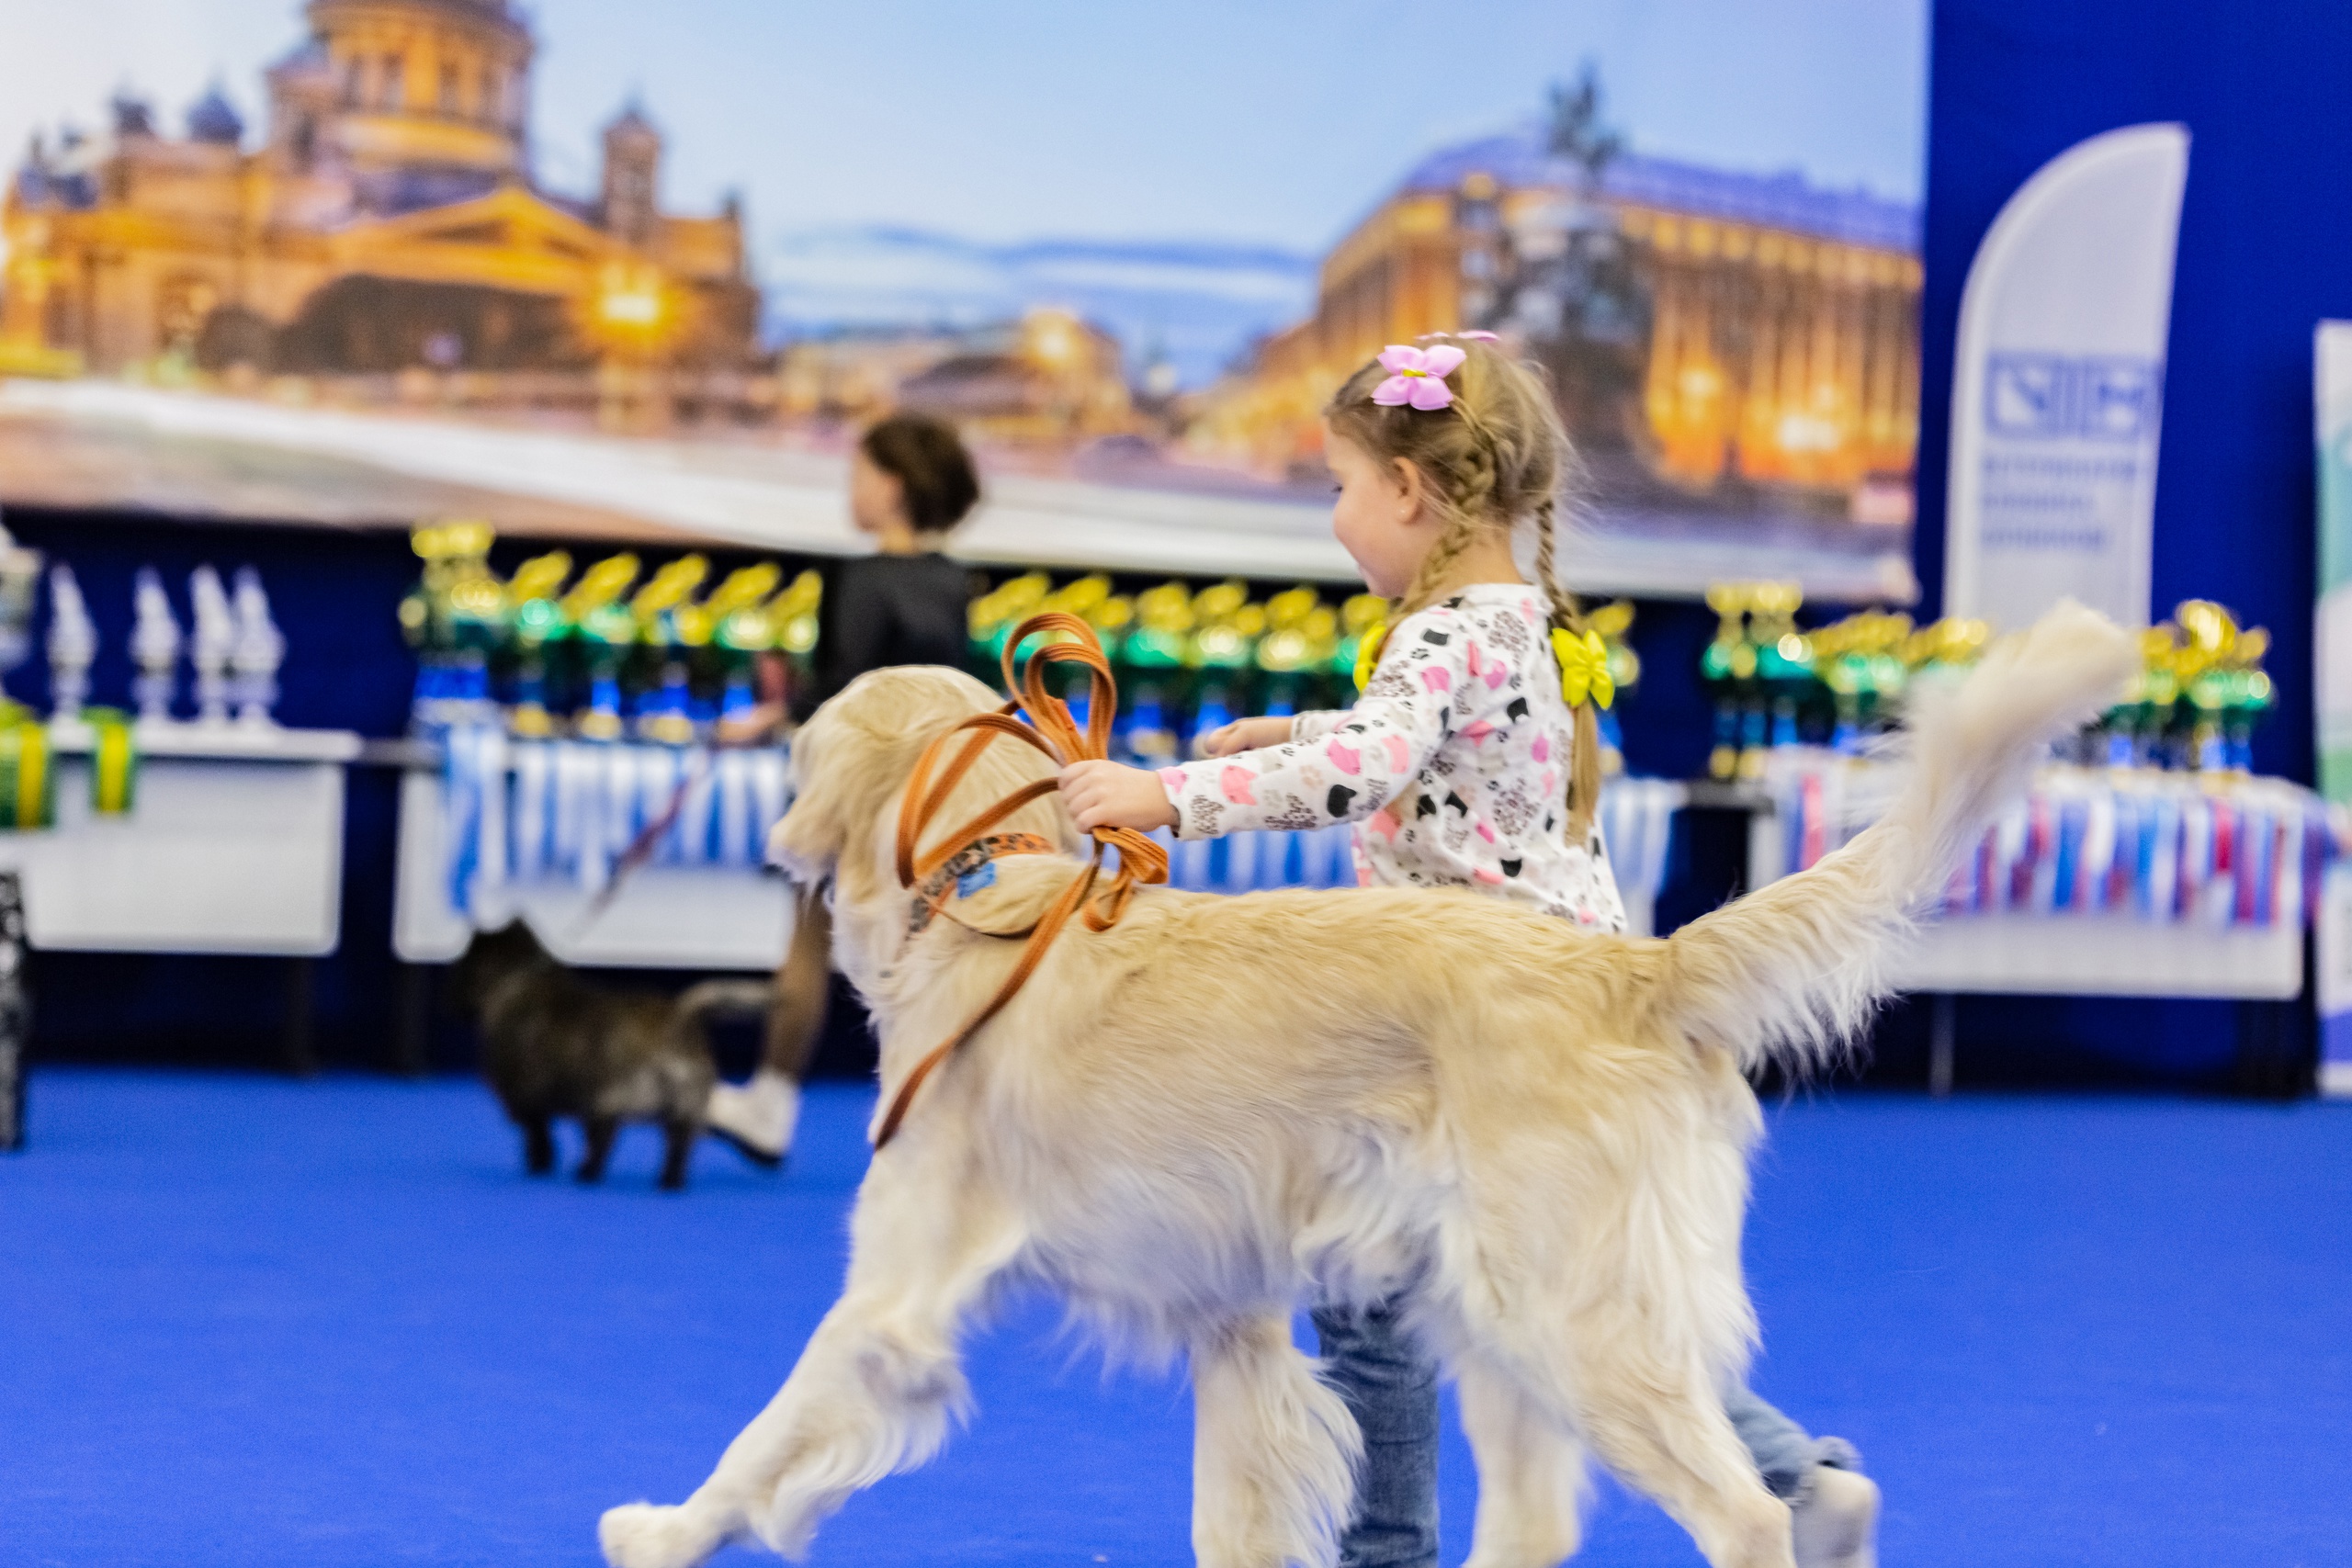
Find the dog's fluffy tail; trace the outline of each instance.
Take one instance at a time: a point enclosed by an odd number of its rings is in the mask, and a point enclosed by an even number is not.
[[[1732,1054],[1746,1070],[1770,1060],[1802,1075],[1831,1062],[1887,992],[1889,970],[1919,904],[1937,891],[1964,846],[2024,781],[2048,741],[2086,721],[2110,704],[2139,662],[2133,639],[2106,618],[2066,600],[2024,633],[1997,643],[1956,691],[1921,690],[1913,700],[1907,780],[1881,820],[1811,868],[1759,889],[1678,931],[1669,941],[1656,1003],[1669,1026]]]

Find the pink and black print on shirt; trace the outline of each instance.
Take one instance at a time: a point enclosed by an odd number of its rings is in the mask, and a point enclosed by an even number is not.
[[[1249,829],[1304,829],[1351,821],[1361,883],[1466,887],[1526,902],[1598,931],[1623,931],[1624,913],[1597,829],[1584,845],[1566,842],[1564,795],[1574,728],[1548,638],[1548,617],[1534,590],[1521,584],[1480,584],[1397,624],[1359,702],[1351,710],[1298,715],[1290,743],[1162,769],[1159,775],[1180,818],[1179,836],[1200,839]]]

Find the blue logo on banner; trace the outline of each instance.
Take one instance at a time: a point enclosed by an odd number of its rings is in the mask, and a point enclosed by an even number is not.
[[[2155,434],[2161,406],[2163,369],[2162,361],[2114,356],[2073,357],[2039,354],[1998,354],[1988,356],[1984,415],[1989,434],[2029,439],[2068,439],[2126,443],[2146,440]]]

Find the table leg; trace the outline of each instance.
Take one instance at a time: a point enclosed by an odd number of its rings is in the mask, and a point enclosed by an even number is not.
[[[1934,1098],[1947,1098],[1952,1093],[1956,1047],[1956,997],[1951,993],[1936,993],[1930,999],[1930,1054],[1928,1081],[1929,1091]]]
[[[284,1029],[281,1048],[281,1068],[293,1077],[311,1077],[318,1071],[314,1044],[315,987],[315,961],[305,956],[289,960],[286,975]]]
[[[430,1071],[430,1036],[432,1018],[434,966],[423,964],[402,964],[399,965],[398,989],[390,1067],[396,1075],[422,1078]]]
[[[25,924],[19,873],[0,871],[0,1152],[22,1149],[26,1138],[27,1063],[30,1040],[30,1001],[25,980]]]

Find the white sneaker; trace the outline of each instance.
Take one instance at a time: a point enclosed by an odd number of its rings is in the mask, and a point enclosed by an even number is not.
[[[1859,1472],[1815,1465],[1804,1493],[1792,1508],[1794,1557],[1799,1568],[1876,1568],[1875,1540],[1882,1493],[1875,1483]]]
[[[770,1168],[780,1166],[788,1153],[796,1127],[800,1100],[799,1086],[788,1076],[763,1068],[741,1088],[722,1081],[713,1086],[705,1111],[705,1129],[722,1137],[754,1163]]]

